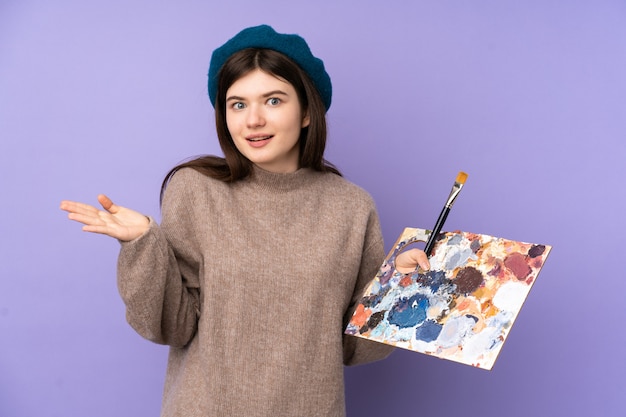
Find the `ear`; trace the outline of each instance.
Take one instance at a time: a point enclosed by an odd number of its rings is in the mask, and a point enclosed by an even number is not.
[[[309,126],[310,124],[310,117],[308,111],[304,114],[304,115],[302,119],[301,128],[304,128]]]

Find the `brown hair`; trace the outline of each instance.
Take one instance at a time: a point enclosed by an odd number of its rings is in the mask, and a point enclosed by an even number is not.
[[[269,49],[249,48],[234,53],[224,64],[219,73],[215,110],[216,131],[224,157],[209,155],[199,157],[176,166],[166,175],[161,188],[161,202],[167,184],[178,170],[188,167],[212,178],[227,182],[234,182],[248,177],[252,172],[252,163],[236,147],[227,127],[225,101],[227,89],[237,80],[252,71],[258,69],[289,82],[296,90],[303,114],[309,114],[310,124],[301,130],[299,141],[300,150],[299,157],[299,168],[310,168],[317,171],[328,172],[341,175],[337,168],[323,158],[326,143],[327,131],[324,103],[309,76],[293,61],[281,53]]]

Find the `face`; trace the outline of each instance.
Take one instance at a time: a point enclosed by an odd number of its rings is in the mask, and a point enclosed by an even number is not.
[[[303,114],[296,91],[290,83],[257,69],[243,76],[231,85],[226,94],[226,119],[228,130],[238,150],[254,164],[267,171],[279,173],[295,172],[298,168],[299,154],[299,138],[301,129],[309,125],[309,117]]]

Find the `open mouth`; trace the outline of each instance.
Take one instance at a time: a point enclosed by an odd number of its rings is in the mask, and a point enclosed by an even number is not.
[[[253,142],[258,142],[270,139],[274,136],[269,135],[271,136],[266,136],[251,138],[247,138],[248,141]]]

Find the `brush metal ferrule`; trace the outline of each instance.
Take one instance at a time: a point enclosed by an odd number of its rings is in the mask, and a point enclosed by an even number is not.
[[[461,190],[464,184],[457,182],[455,182],[445,205],[448,209],[450,209]]]

